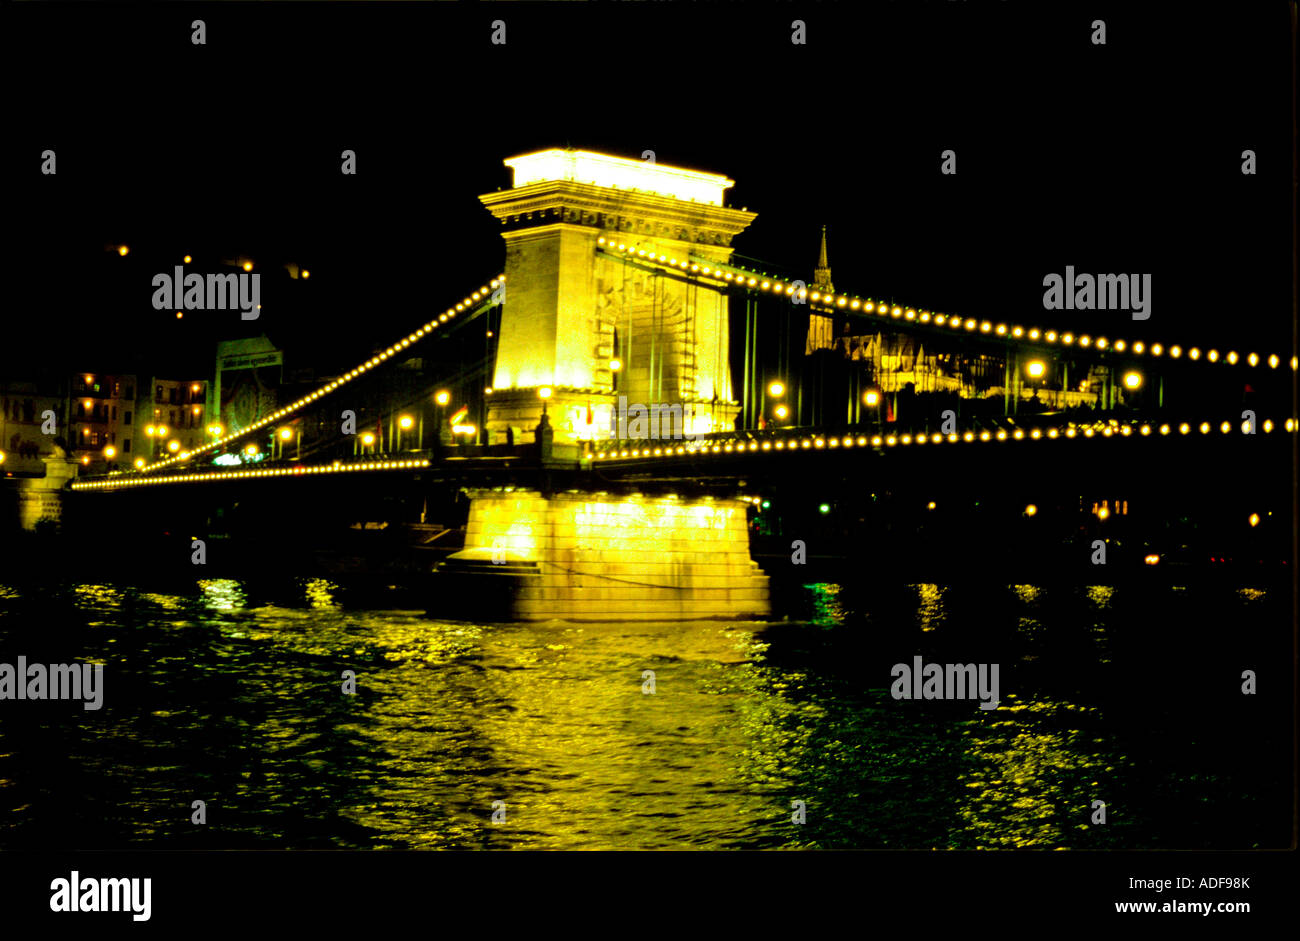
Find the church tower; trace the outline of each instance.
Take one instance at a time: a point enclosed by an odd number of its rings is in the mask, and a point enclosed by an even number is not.
[[[819,349],[829,349],[834,347],[833,317],[811,313],[806,345],[805,355],[809,355]],[[812,290],[825,294],[833,294],[834,290],[828,258],[826,235],[826,226],[823,225],[817,266],[815,270]]]

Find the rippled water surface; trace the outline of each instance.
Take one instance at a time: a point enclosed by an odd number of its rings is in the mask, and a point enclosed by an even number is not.
[[[481,625],[433,620],[410,594],[357,594],[324,578],[265,585],[216,579],[152,590],[124,584],[0,585],[0,662],[104,662],[105,706],[96,713],[67,702],[0,702],[0,847],[331,848],[1045,848],[1281,846],[1288,841],[1290,777],[1290,594],[1274,587],[805,585],[783,603],[789,622],[755,623]],[[1000,708],[985,712],[976,701],[899,701],[890,697],[892,663],[1000,663]],[[1243,696],[1241,673],[1259,671],[1260,694]],[[207,825],[189,821],[196,798],[207,802]],[[341,693],[344,670],[356,672],[356,695]],[[806,824],[792,823],[794,801],[805,802]],[[1098,799],[1106,803],[1106,824],[1091,822]],[[495,801],[504,801],[505,822],[491,821]]]

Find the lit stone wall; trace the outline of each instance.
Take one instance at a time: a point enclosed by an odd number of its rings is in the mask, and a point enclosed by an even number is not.
[[[721,176],[593,154],[579,158],[555,151],[505,161],[516,170],[516,186],[479,198],[504,226],[508,286],[499,334],[487,428],[497,441],[509,426],[529,433],[536,425],[541,403],[509,392],[547,386],[572,393],[571,405],[583,398],[626,395],[631,404],[683,404],[693,433],[731,429],[738,412],[729,370],[728,306],[726,296],[646,271],[627,260],[598,252],[598,238],[634,245],[649,252],[717,265],[730,261],[732,238],[750,224],[755,214],[722,206],[722,192],[733,183]],[[556,426],[556,441],[582,439],[584,428],[569,429],[566,415]],[[625,364],[617,374],[609,366],[615,356]]]
[[[761,616],[769,613],[767,576],[750,560],[745,504],[738,500],[712,499],[685,501],[676,498],[572,493],[545,495],[532,491],[476,491],[472,493],[465,548],[450,559],[464,563],[501,562],[500,589],[514,592],[516,616],[523,619],[618,620],[658,620]],[[494,567],[478,566],[479,578],[491,578]],[[521,563],[536,569],[535,574],[517,575]]]

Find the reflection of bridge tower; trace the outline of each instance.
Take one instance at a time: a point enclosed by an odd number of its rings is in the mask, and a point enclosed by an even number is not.
[[[541,413],[537,387],[550,386],[555,390],[548,409],[559,442],[605,436],[617,396],[626,396],[629,404],[683,404],[688,431],[730,430],[737,414],[728,367],[728,317],[726,296],[598,251],[600,237],[638,247],[638,254],[691,258],[703,264],[722,264],[730,260],[732,238],[747,227],[757,214],[723,207],[723,194],[734,182],[722,176],[582,151],[555,149],[505,160],[515,174],[512,188],[479,197],[505,227],[507,292],[486,428],[499,441],[508,427],[531,432]]]

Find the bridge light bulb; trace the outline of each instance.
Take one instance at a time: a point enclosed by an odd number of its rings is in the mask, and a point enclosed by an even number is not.
[[[866,405],[875,407],[879,402],[880,396],[877,390],[872,389],[864,392],[864,401]]]
[[[784,405],[778,405],[775,410],[775,416],[779,419],[784,420],[788,415],[788,408]]]
[[[1142,385],[1142,376],[1138,372],[1131,371],[1123,375],[1123,382],[1125,387],[1131,390],[1136,390]]]
[[[441,390],[436,393],[435,400],[438,405],[444,405],[448,404],[450,397],[449,392],[445,390]]]
[[[412,417],[408,415],[404,415],[399,418],[399,425],[401,429],[408,430],[413,427],[414,421]]]
[[[1041,378],[1045,372],[1045,364],[1039,360],[1035,360],[1028,363],[1026,367],[1027,374],[1032,378]]]
[[[768,388],[769,395],[773,397],[779,397],[784,394],[785,388],[782,382],[778,381],[773,381]]]
[[[292,429],[288,428],[284,428],[279,431],[279,436],[284,442],[292,439],[294,434]]]

